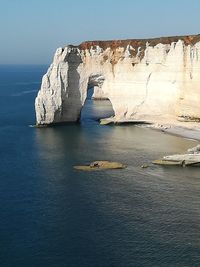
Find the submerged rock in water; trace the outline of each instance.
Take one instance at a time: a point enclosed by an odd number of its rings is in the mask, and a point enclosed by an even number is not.
[[[185,167],[186,166],[200,166],[200,145],[197,145],[196,147],[189,149],[188,150],[186,154],[177,154],[173,155],[165,156],[161,159],[153,161],[152,163],[154,164],[161,165],[176,165]]]
[[[141,165],[141,168],[148,168],[150,166],[148,164],[145,164]]]
[[[89,164],[91,165],[86,165],[74,166],[74,169],[86,171],[100,170],[111,169],[123,169],[127,167],[127,166],[123,164],[118,162],[104,161],[95,161],[91,163]]]
[[[182,161],[176,161],[161,159],[157,159],[159,160],[154,160],[152,163],[156,165],[160,165],[173,166],[182,166]]]

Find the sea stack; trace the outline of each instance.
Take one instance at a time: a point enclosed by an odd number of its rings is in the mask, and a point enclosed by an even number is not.
[[[167,122],[168,118],[200,120],[200,35],[191,35],[193,36],[169,37],[146,39],[109,41],[93,41],[85,42],[77,46],[70,45],[56,50],[53,61],[42,80],[42,84],[35,101],[36,121],[36,125],[46,125],[74,121],[78,120],[87,95],[87,88],[94,87],[111,101],[115,116],[115,120],[137,120],[154,121],[162,115]]]

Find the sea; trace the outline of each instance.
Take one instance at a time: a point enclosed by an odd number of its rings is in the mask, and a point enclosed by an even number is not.
[[[112,115],[113,111],[109,101],[92,101],[90,92],[82,111],[80,123],[71,123],[61,126],[45,128],[34,128],[29,126],[35,124],[34,100],[40,87],[42,77],[49,67],[45,65],[0,65],[0,267],[109,267],[192,266],[200,266],[200,169],[196,167],[164,167],[152,165],[152,161],[166,155],[177,153],[184,153],[187,149],[197,145],[197,141],[179,137],[135,125],[107,126],[99,124],[98,119]],[[127,165],[127,169],[84,172],[75,170],[72,166],[87,164],[96,160],[105,160],[118,161]],[[140,168],[145,164],[149,164],[149,168]]]

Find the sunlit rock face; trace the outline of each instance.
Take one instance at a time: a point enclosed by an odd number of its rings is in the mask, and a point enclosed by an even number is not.
[[[126,120],[139,119],[149,121],[158,117],[162,116],[166,118],[171,117],[176,118],[180,117],[189,118],[200,118],[200,34],[195,36],[173,37],[144,40],[104,41],[85,42],[78,46],[68,46],[64,48],[58,48],[56,52],[52,63],[42,80],[42,84],[35,101],[36,121],[37,125],[74,121],[78,120],[87,95],[87,88],[94,87],[97,89],[110,100],[113,108],[116,120]]]
[[[94,90],[92,95],[92,99],[95,100],[107,100],[108,99],[107,95],[103,92],[101,88],[97,86],[94,86]]]

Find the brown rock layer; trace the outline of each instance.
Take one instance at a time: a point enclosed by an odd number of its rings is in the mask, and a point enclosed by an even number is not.
[[[125,48],[129,45],[131,45],[135,50],[139,47],[145,47],[147,42],[148,42],[150,46],[154,46],[158,44],[158,43],[167,44],[171,44],[172,42],[176,42],[179,40],[183,40],[186,45],[193,45],[198,42],[200,41],[200,34],[196,35],[179,36],[167,37],[154,38],[146,39],[135,39],[119,40],[93,41],[88,41],[84,42],[77,46],[80,50],[84,50],[89,49],[92,47],[98,46],[105,50],[108,48],[115,49],[121,47]]]

